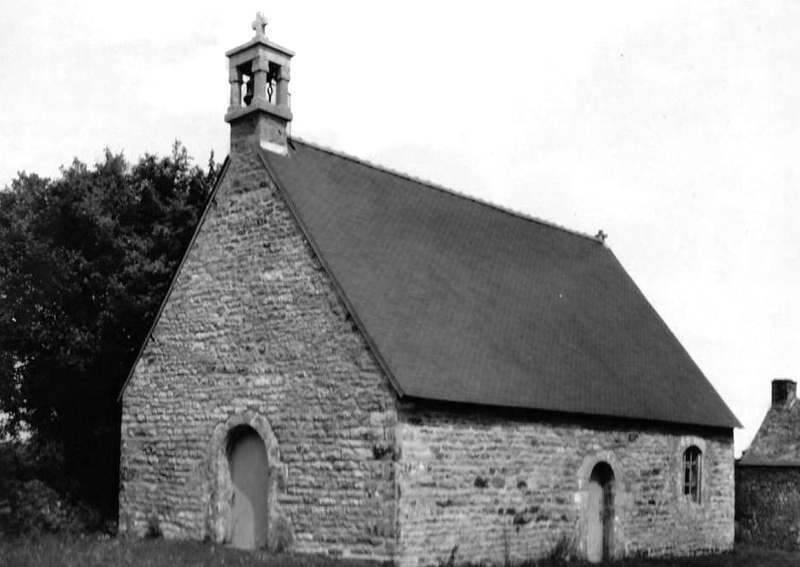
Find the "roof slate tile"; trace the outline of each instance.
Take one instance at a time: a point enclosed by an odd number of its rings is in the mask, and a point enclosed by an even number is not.
[[[740,424],[607,247],[597,239],[501,209],[294,139],[288,156],[262,152],[264,160],[366,334],[404,395],[427,399],[643,419],[730,428]]]

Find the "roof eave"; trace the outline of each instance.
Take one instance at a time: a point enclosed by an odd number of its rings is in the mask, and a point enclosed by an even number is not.
[[[560,409],[541,408],[524,405],[477,403],[473,402],[442,399],[415,395],[408,393],[405,398],[409,402],[420,402],[430,404],[440,404],[444,406],[468,410],[481,408],[501,412],[512,412],[518,415],[531,415],[554,416],[564,420],[577,419],[589,419],[601,422],[614,422],[636,424],[646,423],[656,426],[675,428],[694,428],[732,432],[734,426],[728,424],[676,421],[629,415],[606,414],[584,411],[572,411]]]
[[[641,416],[629,414],[602,413],[587,411],[538,407],[528,404],[481,403],[453,398],[449,399],[416,394],[412,392],[406,392],[406,397],[411,400],[415,399],[433,403],[450,404],[465,407],[481,407],[499,410],[504,409],[521,412],[532,412],[573,416],[581,416],[602,419],[636,422],[645,422],[673,426],[697,427],[722,430],[731,430],[743,427],[734,418],[734,423],[728,422],[714,422],[686,421],[659,419],[648,416]]]

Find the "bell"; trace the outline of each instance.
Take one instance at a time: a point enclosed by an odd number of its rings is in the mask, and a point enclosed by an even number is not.
[[[249,106],[253,98],[254,94],[254,82],[253,77],[248,77],[246,81],[246,93],[243,99],[245,106]]]

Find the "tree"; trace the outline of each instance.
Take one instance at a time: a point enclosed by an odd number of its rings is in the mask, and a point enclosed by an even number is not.
[[[66,471],[81,497],[110,511],[116,504],[120,407],[115,399],[161,302],[205,206],[218,169],[212,154],[207,172],[192,164],[185,148],[177,141],[170,157],[162,158],[147,154],[131,168],[122,155],[106,150],[104,160],[91,168],[76,160],[54,180],[21,172],[0,195],[0,410],[9,416],[0,426],[0,434],[13,435],[25,428],[41,438],[62,443]]]

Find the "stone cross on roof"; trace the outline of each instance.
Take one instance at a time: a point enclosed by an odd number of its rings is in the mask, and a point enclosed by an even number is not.
[[[255,20],[252,24],[252,28],[256,31],[256,36],[259,38],[265,38],[265,28],[268,23],[267,18],[261,12],[257,12]]]

